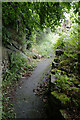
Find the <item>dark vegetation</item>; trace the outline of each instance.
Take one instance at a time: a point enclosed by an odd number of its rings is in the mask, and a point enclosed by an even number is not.
[[[53,86],[52,84],[51,94],[61,101],[62,105],[63,103],[65,107],[69,114],[68,113],[68,118],[66,119],[79,119],[80,117],[80,112],[79,114],[80,108],[80,78],[79,66],[80,62],[79,59],[80,55],[79,52],[78,39],[79,41],[78,37],[79,37],[77,33],[78,33],[78,28],[76,24],[76,28],[74,31],[74,29],[68,32],[67,33],[66,35],[62,35],[57,42],[55,46],[55,57],[53,62],[52,63],[51,76],[54,76],[55,77],[55,81]],[[70,34],[73,33],[73,36]]]
[[[80,112],[79,114],[80,108],[79,109],[80,103],[80,42],[79,38],[80,38],[79,32],[80,30],[78,26],[79,26],[79,21],[80,17],[79,15],[80,9],[77,2],[72,3],[64,2],[66,3],[60,2],[40,2],[33,3],[29,2],[5,2],[3,3],[2,4],[2,22],[3,20],[2,31],[3,47],[7,48],[8,58],[9,63],[5,71],[3,71],[2,91],[3,93],[3,119],[11,119],[16,117],[13,111],[12,103],[11,105],[10,102],[11,98],[9,94],[17,84],[19,80],[23,75],[29,71],[33,70],[34,67],[37,59],[40,59],[44,57],[49,57],[49,53],[53,48],[55,52],[55,54],[54,59],[52,63],[51,76],[55,77],[55,81],[51,86],[51,94],[61,101],[61,103],[65,106],[64,109],[66,110],[66,114],[69,116],[65,119],[72,119],[74,118],[75,120],[80,118]],[[55,44],[51,44],[50,38],[47,38],[45,41],[44,35],[47,35],[49,31],[48,29],[49,27],[54,34],[56,28],[57,33],[56,33],[59,37],[59,38]],[[73,13],[71,17],[70,15],[71,25],[67,26],[66,19],[65,20],[64,12],[69,13],[71,9],[73,9]],[[59,31],[58,25],[61,25],[63,19],[66,24],[62,27],[63,29],[61,33],[61,27]],[[64,115],[64,111],[61,111],[63,115]],[[51,48],[49,48],[50,46],[51,45]]]

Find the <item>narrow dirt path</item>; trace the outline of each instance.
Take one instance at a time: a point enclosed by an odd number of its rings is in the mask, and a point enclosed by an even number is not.
[[[16,114],[16,117],[19,118],[35,118],[33,119],[37,118],[35,119],[40,118],[46,118],[46,114],[44,108],[44,104],[42,100],[42,97],[41,99],[38,95],[37,97],[33,92],[33,89],[37,89],[36,88],[39,82],[41,82],[41,81],[43,74],[44,73],[48,70],[51,60],[52,59],[45,59],[43,60],[42,60],[38,63],[36,68],[35,69],[32,73],[32,74],[29,78],[25,78],[23,81],[23,83],[21,87],[18,87],[15,93],[15,100],[13,102],[13,106],[15,110]]]

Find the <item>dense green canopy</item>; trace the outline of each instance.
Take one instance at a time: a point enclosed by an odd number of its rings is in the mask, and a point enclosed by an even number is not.
[[[42,28],[47,26],[53,28],[54,28],[54,25],[58,24],[59,21],[63,14],[63,9],[65,6],[65,4],[68,8],[69,10],[70,8],[70,3],[64,3],[64,4],[56,2],[55,3],[53,2],[36,2],[38,3],[32,2],[33,3],[29,2],[6,2],[5,4],[4,2],[2,6],[3,10],[3,25],[6,26],[16,27],[17,25],[17,21],[20,21],[22,25],[23,29],[26,28],[31,28],[29,29],[33,30],[33,28],[38,27]]]
[[[3,29],[3,43],[5,46],[6,42],[9,42],[10,40],[8,33],[7,28],[14,29],[17,34],[22,33],[20,32],[24,33],[25,31],[26,35],[26,37],[29,41],[30,34],[31,35],[35,28],[37,31],[38,29],[43,30],[43,28],[45,28],[50,27],[52,31],[54,31],[55,25],[59,25],[61,23],[59,22],[62,17],[63,19],[63,12],[65,11],[65,7],[69,9],[68,10],[70,9],[70,3],[66,3],[52,2],[5,2],[3,3],[2,4],[2,13]],[[8,41],[7,39],[8,37]]]

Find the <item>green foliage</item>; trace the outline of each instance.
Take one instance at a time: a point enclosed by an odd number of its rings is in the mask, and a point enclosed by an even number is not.
[[[45,56],[49,55],[49,54],[51,51],[53,47],[54,46],[51,46],[52,43],[50,41],[44,40],[45,41],[41,43],[43,44],[37,45],[37,49],[39,53],[41,56]]]
[[[3,9],[3,24],[6,25],[11,25],[13,22],[13,26],[16,27],[17,23],[16,20],[20,19],[23,25],[22,25],[23,27],[27,25],[30,29],[33,29],[33,27],[39,24],[43,26],[44,26],[44,22],[47,25],[49,26],[47,27],[51,26],[53,27],[52,23],[53,23],[57,24],[57,20],[59,21],[61,15],[62,9],[63,7],[59,4],[61,3],[48,3],[50,2],[46,3],[48,2],[39,3],[35,3],[21,2],[11,2],[7,3],[3,3],[2,5]],[[54,21],[53,19],[54,17]],[[30,25],[32,26],[29,26]]]
[[[8,40],[10,41],[11,39],[8,37],[7,32],[7,28],[10,28],[15,30],[15,33],[16,31],[18,35],[21,33],[26,32],[26,38],[27,40],[26,39],[28,46],[29,49],[32,45],[30,44],[31,40],[30,36],[31,36],[33,31],[35,30],[33,29],[38,29],[38,28],[42,30],[44,29],[42,28],[45,28],[50,27],[53,32],[56,24],[57,26],[59,23],[60,18],[63,17],[63,9],[68,5],[69,9],[70,7],[68,2],[68,4],[64,4],[64,5],[60,3],[52,2],[53,3],[47,2],[36,2],[38,3],[32,2],[3,2],[2,5],[2,12],[3,26],[3,30],[2,28],[3,34],[3,44],[5,45]],[[28,39],[30,41],[27,41]],[[24,41],[23,39],[22,41]],[[12,36],[11,37],[12,39]]]
[[[52,96],[53,95],[58,99],[64,104],[67,104],[65,103],[70,101],[70,99],[71,98],[67,97],[68,96],[63,93],[59,93],[55,91],[51,92]]]
[[[43,30],[44,32],[44,28],[50,27],[51,30],[54,31],[54,28],[60,24],[60,18],[64,18],[63,12],[69,12],[70,8],[71,8],[71,4],[67,2],[68,3],[62,2],[14,2],[3,2],[2,5],[2,10],[3,30],[2,28],[3,34],[3,45],[7,46],[9,43],[12,47],[12,39],[22,45],[26,45],[28,50],[29,49],[35,46],[36,52],[36,53],[40,53],[42,56],[46,56],[51,50],[53,46],[51,39],[51,37],[43,38],[43,40],[41,36],[42,41],[38,42],[35,37],[36,35],[40,35],[40,31],[38,34],[33,31],[38,31]],[[55,43],[56,48],[61,49],[64,51],[64,55],[59,56],[60,61],[62,61],[59,66],[59,67],[63,68],[64,67],[64,65],[66,70],[66,66],[71,67],[70,69],[75,68],[75,72],[76,79],[73,77],[69,77],[63,73],[63,76],[59,70],[58,69],[55,75],[56,79],[57,79],[55,83],[56,87],[55,86],[55,91],[52,91],[52,94],[65,104],[71,100],[77,105],[75,106],[79,106],[79,97],[76,95],[79,95],[79,90],[80,84],[78,80],[76,80],[77,78],[77,72],[79,67],[78,66],[79,61],[77,53],[80,53],[80,49],[78,37],[78,25],[77,23],[79,22],[77,18],[78,6],[77,2],[72,4],[74,4],[73,9],[76,5],[76,9],[74,11],[75,17],[72,21],[73,23],[71,29],[66,33],[62,33],[61,36],[56,44]],[[11,115],[13,110],[9,109],[12,105],[9,106],[9,100],[8,93],[11,86],[18,82],[23,72],[29,68],[33,68],[32,64],[27,63],[29,62],[18,53],[12,53],[10,56],[10,64],[9,68],[6,69],[6,72],[3,78],[3,88],[2,86],[3,92],[3,111],[4,109],[3,115],[3,119],[10,119],[15,118],[15,114]],[[25,53],[32,57],[33,53],[31,52],[29,53]],[[74,61],[76,57],[77,61],[75,63]],[[71,17],[73,17],[74,15],[73,13]],[[26,36],[26,39],[24,39],[24,36]],[[70,62],[73,65],[69,65]],[[74,98],[77,96],[77,99]],[[69,63],[68,64],[68,59],[69,61]],[[77,21],[76,22],[76,23],[73,22]],[[67,61],[64,60],[67,59]],[[66,62],[67,64],[64,63]],[[78,87],[75,86],[77,85]]]
[[[52,92],[50,93],[53,95],[63,103],[66,104],[66,108],[70,109],[69,110],[70,113],[71,111],[74,115],[73,109],[77,110],[78,111],[80,105],[80,94],[79,96],[80,92],[80,72],[79,74],[80,68],[80,59],[79,58],[80,52],[79,36],[78,29],[79,31],[78,26],[78,20],[77,22],[78,17],[78,13],[74,12],[73,12],[74,14],[72,22],[71,28],[67,29],[69,30],[65,32],[61,32],[60,36],[56,43],[54,49],[55,47],[55,52],[57,48],[59,50],[61,50],[65,53],[60,56],[55,55],[56,58],[60,60],[60,63],[59,63],[57,68],[51,70],[55,71],[55,75],[52,75],[55,77],[54,88],[51,89]],[[74,11],[78,10],[78,9],[77,7]],[[73,3],[76,4],[73,6],[77,5],[77,3]],[[78,112],[76,113],[78,116]],[[65,110],[69,111],[67,109]]]
[[[70,92],[75,90],[77,92],[79,90],[76,86],[75,88],[74,81],[79,83],[78,84],[80,83],[77,81],[76,80],[73,76],[73,78],[71,77],[66,76],[68,75],[60,75],[56,73],[55,78],[56,76],[56,80],[57,79],[55,83],[57,87],[61,88],[58,90],[64,92],[65,92],[65,90],[71,91]]]
[[[78,28],[77,23],[74,23],[71,28],[67,33],[67,36],[64,32],[62,35],[59,39],[55,45],[56,45],[56,49],[59,48],[57,49],[62,49],[64,52],[64,54],[59,57],[60,61],[61,61],[59,65],[59,69],[61,68],[65,68],[63,69],[68,70],[67,73],[68,75],[69,71],[73,71],[74,74],[77,74],[78,66],[78,57],[77,53],[79,52],[78,47]],[[57,79],[56,87],[57,85],[60,89],[61,90],[64,92],[65,90],[72,91],[76,91],[76,93],[78,89],[79,90],[76,86],[75,88],[74,81],[74,77],[73,80],[69,77],[66,75],[62,75],[60,74],[62,73],[57,71],[55,75],[55,76]]]
[[[50,28],[46,28],[48,29],[44,29],[44,32],[40,31],[40,29],[37,30],[39,31],[36,30],[33,37],[32,48],[33,50],[34,48],[35,52],[39,54],[44,57],[52,55],[53,57],[53,46],[54,44],[57,40],[59,36],[57,33],[56,35],[52,32],[51,32]]]
[[[4,76],[5,79],[3,81],[7,80],[8,82],[15,81],[15,80],[20,78],[22,73],[23,71],[24,73],[24,68],[25,66],[27,70],[28,66],[27,68],[27,62],[28,60],[22,57],[21,56],[19,53],[12,53],[11,55],[11,59],[10,63],[11,61],[9,68],[6,69],[6,74],[4,75],[5,77]],[[3,85],[4,87],[4,84]]]
[[[55,43],[56,48],[61,49],[65,50],[64,51],[64,54],[68,56],[68,57],[72,55],[72,56],[74,59],[76,55],[77,58],[78,44],[78,39],[79,41],[78,36],[78,24],[76,23],[74,23],[71,28],[67,33],[67,36],[66,33],[63,33],[62,35],[58,40],[56,44]],[[73,55],[71,54],[74,53]],[[74,50],[74,48],[75,48],[75,49]]]
[[[30,67],[32,66],[28,65],[28,60],[27,59],[22,57],[20,54],[21,53],[12,53],[10,56],[11,60],[10,58],[10,64],[8,68],[6,69],[6,73],[4,74],[2,83],[3,97],[3,111],[2,116],[4,120],[8,119],[12,119],[13,118],[14,120],[15,116],[15,113],[12,111],[14,111],[12,105],[11,103],[10,105],[10,95],[9,95],[12,89],[14,89],[16,85],[18,82],[18,81],[21,77],[22,73],[24,73],[26,68],[26,70]]]
[[[6,43],[7,45],[10,40],[10,32],[8,31],[7,30],[3,25],[3,37],[2,35],[3,43],[2,41],[3,45],[7,46],[6,45]]]

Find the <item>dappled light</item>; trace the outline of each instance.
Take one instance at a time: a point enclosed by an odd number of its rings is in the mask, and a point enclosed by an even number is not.
[[[49,28],[47,32],[49,33],[43,32],[45,33],[41,33],[41,34],[40,38],[41,36],[39,43],[38,44],[35,42],[32,47],[32,48],[34,51],[35,52],[39,53],[40,55],[44,57],[44,56],[47,57],[48,56],[49,58],[51,52],[52,54],[53,51],[54,43],[56,43],[59,37],[59,35],[54,33],[50,31],[50,30]]]
[[[80,39],[79,30],[80,32],[79,21],[80,17],[79,14],[80,10],[78,2],[72,2],[3,2],[2,5],[2,21],[3,19],[2,28],[2,72],[2,106],[3,104],[2,113],[2,120],[23,119],[40,119],[46,120],[50,119],[59,120],[80,120]]]

